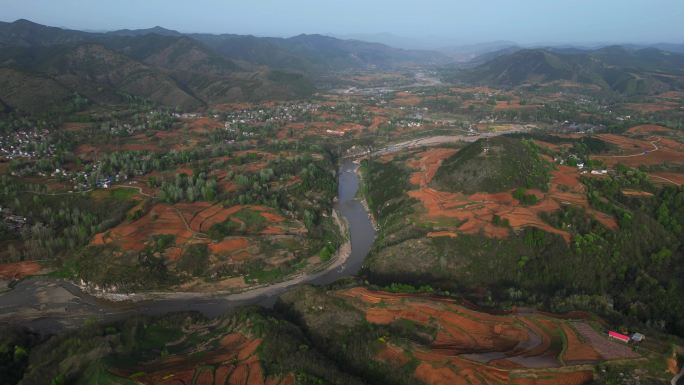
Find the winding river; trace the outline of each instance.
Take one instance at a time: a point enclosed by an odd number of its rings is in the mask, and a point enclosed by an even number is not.
[[[312,273],[303,273],[290,277],[286,281],[247,290],[238,294],[208,293],[145,293],[146,300],[113,302],[91,296],[70,282],[42,277],[29,278],[20,282],[11,290],[0,294],[0,323],[5,322],[29,326],[40,331],[54,331],[82,325],[86,319],[113,320],[136,314],[154,315],[182,311],[199,311],[208,316],[216,316],[241,306],[249,305],[272,306],[280,295],[297,285],[306,284],[324,285],[358,273],[375,239],[375,231],[367,211],[356,196],[359,186],[357,166],[352,160],[366,154],[350,154],[342,160],[338,173],[338,201],[335,206],[348,225],[350,240],[346,247],[352,248],[349,254],[344,253],[321,271]],[[530,129],[522,126],[513,130],[475,135],[436,136],[414,139],[394,144],[374,151],[377,156],[410,148],[434,146],[446,143],[468,142],[512,132],[524,132]]]
[[[241,306],[250,305],[272,306],[280,295],[291,288],[305,283],[323,285],[331,283],[338,279],[357,274],[374,241],[375,231],[370,221],[369,214],[356,197],[359,186],[359,179],[356,172],[357,166],[349,159],[344,159],[338,173],[338,200],[336,208],[348,224],[351,252],[346,258],[341,258],[317,273],[297,275],[286,281],[250,290],[237,294],[215,295],[208,293],[182,293],[171,295],[162,295],[158,298],[133,302],[129,301],[113,302],[100,299],[82,292],[80,288],[68,282],[41,277],[32,278],[21,281],[11,290],[0,295],[0,321],[25,325],[40,331],[54,331],[82,325],[86,319],[113,320],[136,314],[154,315],[180,311],[199,311],[210,317],[219,315]]]

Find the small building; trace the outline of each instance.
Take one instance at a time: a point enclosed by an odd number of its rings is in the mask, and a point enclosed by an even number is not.
[[[612,339],[615,339],[625,343],[629,343],[630,339],[630,337],[626,335],[613,331],[609,331],[608,333],[608,337]]]
[[[631,341],[636,342],[634,343],[639,343],[645,340],[645,336],[643,334],[636,332],[634,333],[633,333],[631,337]]]

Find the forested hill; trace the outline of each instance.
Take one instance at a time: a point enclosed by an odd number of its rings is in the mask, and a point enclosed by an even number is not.
[[[684,88],[684,55],[651,48],[631,50],[618,46],[611,46],[592,51],[551,49],[526,49],[499,55],[471,69],[466,70],[446,69],[445,76],[450,80],[479,84],[510,87],[559,81],[567,81],[595,85],[604,90],[628,94],[647,94]]]
[[[225,34],[220,35],[206,34],[184,34],[158,26],[152,28],[136,30],[121,30],[104,33],[92,33],[45,26],[26,20],[18,20],[12,23],[0,22],[0,47],[29,46],[47,46],[86,42],[96,42],[107,45],[119,38],[143,38],[154,35],[170,38],[179,38],[184,36],[200,44],[226,59],[243,61],[248,64],[295,71],[342,71],[358,69],[393,69],[417,65],[430,65],[445,64],[452,60],[448,56],[432,51],[398,49],[386,45],[355,40],[345,40],[317,34],[308,35],[304,34],[288,38],[258,37],[247,35]],[[155,49],[154,40],[148,43],[148,48]]]
[[[322,35],[300,35],[289,38],[262,38],[253,36],[196,34],[190,36],[205,44],[226,57],[282,69],[311,72],[342,71],[354,69],[393,69],[406,68],[414,66],[437,65],[448,63],[451,59],[440,53],[431,51],[409,50],[398,49],[377,43],[371,43],[355,40],[344,40]]]
[[[149,100],[157,104],[188,110],[201,108],[207,105],[237,101],[257,101],[267,99],[285,99],[305,97],[311,94],[314,86],[300,74],[283,74],[267,68],[240,65],[216,53],[198,41],[185,36],[171,36],[154,33],[126,36],[122,34],[95,34],[47,27],[26,21],[0,24],[0,99],[12,110],[29,113],[68,110],[73,104],[75,98],[86,98],[89,103],[106,105],[120,103],[133,98]]]
[[[159,104],[188,110],[219,103],[308,97],[313,92],[312,77],[324,73],[353,70],[406,68],[417,65],[445,64],[447,56],[432,52],[402,50],[375,43],[339,39],[318,35],[302,35],[286,39],[232,35],[184,34],[159,27],[140,30],[122,30],[105,33],[93,33],[45,26],[26,20],[19,20],[12,23],[0,22],[0,99],[11,110],[31,112],[68,109],[75,96],[84,97],[90,102],[102,104],[117,103],[132,97],[142,98]]]

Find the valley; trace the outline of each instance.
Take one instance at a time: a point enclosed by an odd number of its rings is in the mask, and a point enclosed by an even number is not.
[[[22,20],[0,24],[0,323],[0,374],[12,384],[285,384],[521,384],[668,384],[684,365],[684,267],[684,95],[681,82],[682,54],[648,48],[606,47],[573,52],[557,48],[491,52],[465,66],[436,51],[404,50],[377,44],[310,34],[284,38],[182,33],[161,28],[99,32],[68,31]]]

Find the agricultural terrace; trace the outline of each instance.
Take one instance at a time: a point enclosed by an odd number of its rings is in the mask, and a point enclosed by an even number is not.
[[[592,327],[591,322],[583,319],[564,319],[542,314],[511,315],[492,315],[466,308],[452,301],[435,298],[371,291],[364,288],[352,288],[334,293],[363,312],[367,321],[376,325],[409,324],[433,330],[434,337],[428,345],[408,344],[395,341],[391,336],[383,341],[376,359],[389,365],[403,365],[414,359],[418,361],[414,376],[427,384],[453,383],[502,384],[514,383],[527,384],[583,384],[592,379],[594,374],[583,365],[608,361],[640,358],[628,346],[610,340]]]

